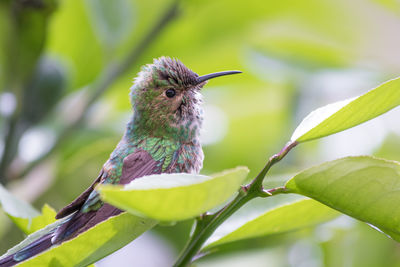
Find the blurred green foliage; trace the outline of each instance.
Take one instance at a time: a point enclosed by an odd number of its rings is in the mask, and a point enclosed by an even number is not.
[[[278,151],[288,139],[301,118],[316,107],[362,93],[361,89],[369,88],[397,75],[400,70],[400,2],[392,0],[322,0],[299,1],[293,0],[271,1],[252,0],[242,1],[202,1],[188,0],[179,2],[177,16],[172,18],[148,44],[138,58],[128,66],[127,71],[113,78],[105,93],[86,110],[85,102],[103,81],[113,66],[120,64],[138,45],[171,5],[172,1],[150,0],[86,1],[72,0],[5,0],[0,2],[0,149],[3,153],[0,170],[0,179],[18,195],[33,202],[37,208],[48,202],[57,209],[67,204],[91,183],[121,136],[131,111],[128,99],[129,88],[141,65],[151,62],[154,57],[165,55],[178,58],[197,73],[202,74],[229,69],[241,69],[245,74],[211,81],[204,89],[204,103],[212,110],[207,120],[212,122],[206,132],[213,141],[204,145],[205,159],[202,173],[207,174],[241,165],[249,166],[251,178],[259,171],[269,156]],[[308,260],[316,258],[315,266],[398,266],[400,251],[396,243],[369,227],[346,218],[345,226],[335,221],[310,230],[274,236],[263,239],[239,241],[206,260],[200,262],[198,266],[212,266],[213,262],[224,261],[240,250],[258,260],[254,264],[265,266],[265,260],[270,259],[277,266],[301,266],[293,263],[298,248],[311,250]],[[324,141],[315,141],[298,148],[271,171],[275,173],[292,172],[330,158],[331,151],[323,151]],[[371,153],[377,150],[377,155],[391,159],[399,159],[399,129],[383,123],[385,133],[382,141],[370,146]],[[156,227],[155,232],[167,239],[178,252],[190,228],[190,222],[184,222],[171,227]],[[1,251],[5,251],[22,238],[22,234],[12,227],[4,216],[0,216]],[[72,122],[82,114],[83,123],[64,134]],[[33,162],[34,166],[23,178],[20,174]],[[364,73],[362,85],[359,78],[353,70]],[[16,99],[16,107],[5,96],[11,95]],[[50,156],[37,162],[47,151],[51,151]],[[32,130],[38,130],[42,135],[33,135]],[[338,140],[328,138],[335,146]],[[43,136],[43,128],[51,134]],[[217,139],[215,132],[221,133]]]

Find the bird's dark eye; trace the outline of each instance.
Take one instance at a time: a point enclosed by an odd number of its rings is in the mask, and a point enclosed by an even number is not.
[[[171,98],[175,96],[176,95],[176,91],[173,89],[169,89],[165,91],[165,95],[169,98]]]

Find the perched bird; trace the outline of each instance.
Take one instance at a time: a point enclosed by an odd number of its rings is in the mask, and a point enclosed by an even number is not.
[[[92,185],[70,204],[59,211],[55,218],[59,219],[69,216],[60,226],[16,253],[0,260],[0,267],[12,266],[37,254],[53,246],[73,238],[109,217],[122,213],[119,209],[101,201],[98,193],[93,189],[98,183],[121,184],[126,184],[137,178],[147,175],[166,173],[198,173],[202,167],[203,153],[199,139],[199,134],[202,124],[201,89],[209,79],[225,75],[240,73],[240,71],[228,71],[199,76],[178,60],[167,57],[161,57],[150,64],[143,66],[132,86],[130,96],[134,113],[126,128],[125,134],[102,168],[99,175]]]

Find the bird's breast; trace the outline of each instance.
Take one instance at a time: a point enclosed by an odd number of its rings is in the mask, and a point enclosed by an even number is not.
[[[177,173],[181,172],[190,173],[198,173],[201,169],[204,156],[200,143],[196,140],[188,142],[180,142],[172,139],[152,138],[147,138],[138,144],[137,147],[148,152],[154,160],[158,162],[160,168],[162,173]]]

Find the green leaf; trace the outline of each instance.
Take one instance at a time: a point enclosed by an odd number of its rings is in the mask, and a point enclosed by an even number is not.
[[[135,17],[132,13],[132,2],[128,0],[116,0],[112,1],[104,0],[90,0],[86,2],[87,6],[87,10],[93,23],[94,29],[102,43],[110,47],[112,47],[124,41],[132,32]]]
[[[21,263],[19,266],[86,266],[95,262],[124,246],[149,229],[153,227],[156,223],[154,220],[137,217],[128,213],[122,213],[94,226],[87,231],[83,233],[71,240],[67,241],[44,252],[35,257]],[[60,220],[55,223],[31,235],[24,241],[7,252],[5,256],[11,254],[25,246],[56,227],[63,220]]]
[[[62,58],[66,59],[69,73],[73,74],[68,81],[68,87],[77,89],[93,81],[96,76],[102,71],[104,60],[103,58],[101,41],[97,39],[89,18],[85,8],[86,1],[63,1],[62,5],[52,18],[51,24],[48,30],[48,34],[46,44],[46,51],[57,56],[57,58]],[[91,49],[81,49],[89,44]],[[82,62],[90,62],[90,64],[82,64]]]
[[[6,85],[10,89],[18,90],[28,82],[31,77],[36,64],[43,50],[47,34],[46,28],[51,14],[55,11],[57,4],[57,0],[46,0],[35,6],[28,3],[18,3],[15,1],[3,1],[2,5],[8,5],[4,7],[9,9],[8,21],[3,21],[7,24],[2,27],[6,31],[4,47],[7,51],[6,58],[1,70],[2,72],[4,67],[4,77],[7,81]],[[22,92],[15,92],[17,94]]]
[[[30,219],[40,215],[41,214],[28,203],[21,200],[17,198],[9,192],[1,185],[0,186],[0,203],[4,211],[9,215],[13,217],[24,218]]]
[[[152,175],[135,180],[125,187],[109,185],[101,185],[96,188],[100,193],[103,200],[108,202],[113,205],[137,215],[144,216],[162,221],[172,221],[188,219],[199,215],[223,203],[236,192],[248,173],[247,167],[237,167],[237,168],[219,173],[210,177],[199,175],[183,174],[185,173],[175,174]]]
[[[38,230],[55,221],[55,210],[45,203],[42,209],[42,215],[34,208],[28,203],[21,200],[17,198],[0,185],[0,203],[3,209],[8,216],[24,233],[29,234],[34,232]]]
[[[316,224],[328,221],[338,216],[339,213],[311,199],[304,199],[271,209],[254,219],[246,222],[240,227],[229,233],[217,240],[207,245],[203,250],[207,250],[213,247],[230,242],[246,239],[277,234],[312,226]]]
[[[300,124],[296,129],[291,137],[291,141],[303,142],[323,137],[342,131],[360,124],[376,117],[392,109],[400,104],[400,78],[396,78],[381,85],[358,97],[337,102],[317,109],[310,113]]]
[[[22,218],[16,217],[9,215],[11,219],[17,226],[20,229],[26,234],[30,234],[38,230],[43,228],[48,225],[56,221],[55,216],[56,216],[56,212],[53,208],[46,204],[42,207],[42,214],[38,216],[31,218]]]
[[[349,157],[329,162],[313,167],[298,174],[288,181],[286,185],[290,192],[305,195],[350,216],[373,225],[389,235],[395,240],[400,241],[400,166],[398,162],[364,156],[362,157]]]

